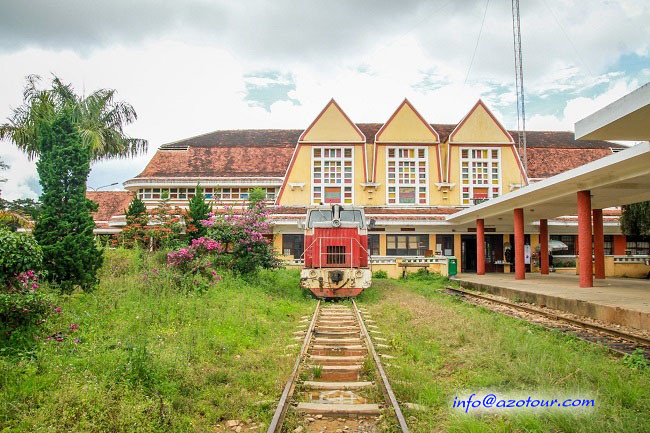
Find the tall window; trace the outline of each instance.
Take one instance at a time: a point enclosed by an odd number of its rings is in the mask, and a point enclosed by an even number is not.
[[[482,201],[499,196],[501,183],[500,166],[500,149],[496,148],[460,148],[461,156],[460,160],[461,164],[461,203],[464,205],[476,204]]]
[[[387,255],[392,256],[411,256],[424,255],[424,252],[429,249],[429,235],[386,235],[387,247]]]
[[[369,253],[373,256],[379,256],[380,254],[380,235],[378,234],[368,234],[368,247]]]
[[[454,234],[436,234],[436,254],[440,254],[444,256],[454,256]]]
[[[304,234],[282,234],[282,254],[286,256],[292,256],[296,259],[301,258],[304,250]]]
[[[428,200],[427,187],[427,147],[387,147],[387,204],[427,204]]]
[[[636,237],[627,237],[626,242],[626,254],[635,255],[646,255],[650,254],[650,237],[642,236],[638,236]]]
[[[353,147],[312,147],[312,202],[316,204],[325,203],[334,203],[353,204],[353,181],[354,177],[353,162]]]

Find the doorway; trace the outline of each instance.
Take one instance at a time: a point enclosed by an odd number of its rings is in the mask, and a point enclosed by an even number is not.
[[[476,235],[472,234],[462,234],[461,237],[461,272],[477,272],[477,255],[476,257],[477,250],[476,239]]]
[[[498,268],[497,262],[502,262],[504,254],[503,247],[503,235],[491,234],[485,234],[485,272],[501,272],[504,270]]]

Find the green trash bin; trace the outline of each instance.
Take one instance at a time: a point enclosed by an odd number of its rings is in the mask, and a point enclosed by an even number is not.
[[[449,257],[451,258],[448,258],[448,275],[450,276],[457,275],[457,258],[453,257]]]

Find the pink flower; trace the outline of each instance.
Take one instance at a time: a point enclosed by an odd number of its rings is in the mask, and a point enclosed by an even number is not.
[[[79,343],[79,340],[78,339],[74,339],[74,343]]]
[[[55,310],[57,313],[61,313],[61,309],[60,307],[56,307]]]
[[[158,269],[152,269],[152,272],[157,275],[159,274],[159,273]]]

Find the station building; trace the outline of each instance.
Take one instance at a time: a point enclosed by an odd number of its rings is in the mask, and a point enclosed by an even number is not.
[[[186,207],[199,181],[209,201],[213,201],[217,211],[227,205],[244,206],[251,188],[263,188],[272,211],[273,244],[289,263],[300,264],[304,240],[300,225],[309,206],[339,204],[364,207],[367,219],[373,222],[369,238],[370,251],[377,264],[406,258],[456,256],[459,272],[473,272],[477,267],[476,225],[448,222],[447,216],[622,150],[624,146],[601,140],[575,140],[572,131],[528,131],[526,157],[515,140],[516,132],[508,131],[480,99],[457,124],[430,124],[408,100],[404,100],[385,123],[354,123],[332,99],[305,130],[231,130],[217,131],[162,145],[142,173],[124,183],[126,191],[94,193],[90,198],[99,203],[96,232],[102,234],[118,233],[125,224],[123,211],[135,193],[151,208],[168,192],[172,206]],[[603,209],[604,248],[606,256],[648,255],[650,244],[647,238],[630,239],[621,234],[619,223],[620,209]],[[514,243],[512,227],[505,223],[485,226],[485,272],[512,272],[506,252]],[[570,264],[579,252],[577,243],[578,225],[577,216],[567,215],[547,220],[550,238],[564,242],[569,249],[556,252],[556,259]],[[526,268],[533,272],[538,267],[539,222],[525,222]],[[642,269],[630,268],[617,273],[628,276],[641,276]]]

